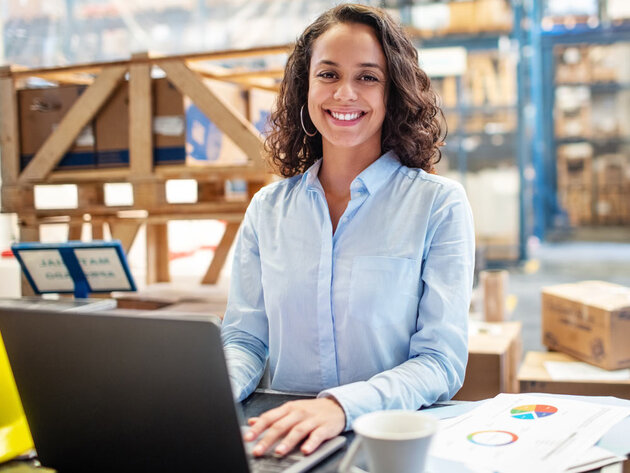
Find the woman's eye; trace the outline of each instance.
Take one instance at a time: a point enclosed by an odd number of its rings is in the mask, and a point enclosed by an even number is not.
[[[361,80],[369,82],[377,82],[379,79],[376,77],[372,75],[363,75],[362,77],[361,75]]]
[[[331,72],[321,72],[317,74],[317,78],[318,77],[326,79],[331,79],[335,78],[335,74]]]

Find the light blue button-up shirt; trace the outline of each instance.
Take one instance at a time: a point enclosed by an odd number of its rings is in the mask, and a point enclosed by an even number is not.
[[[454,181],[401,165],[394,152],[387,152],[357,176],[351,184],[351,199],[333,234],[328,206],[318,176],[321,160],[304,173],[266,186],[254,196],[241,226],[235,248],[230,291],[222,331],[232,384],[238,401],[244,399],[256,388],[268,360],[272,389],[333,396],[345,410],[347,430],[358,415],[378,409],[413,409],[451,398],[462,385],[467,359],[467,321],[472,285],[474,258],[474,232],[470,207],[462,186]]]

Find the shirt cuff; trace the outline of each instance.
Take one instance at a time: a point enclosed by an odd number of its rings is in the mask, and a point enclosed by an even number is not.
[[[345,431],[352,430],[352,423],[361,415],[374,411],[383,409],[384,402],[377,390],[368,382],[362,381],[348,384],[328,389],[319,393],[317,397],[333,397],[341,406],[345,413],[346,419]]]

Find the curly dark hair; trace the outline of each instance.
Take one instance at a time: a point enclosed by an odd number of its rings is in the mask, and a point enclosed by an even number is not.
[[[314,41],[331,27],[341,23],[353,23],[364,24],[373,28],[382,48],[387,61],[387,107],[381,137],[381,147],[382,153],[393,149],[404,166],[420,168],[432,173],[434,164],[441,159],[440,148],[446,135],[446,128],[443,114],[438,105],[437,96],[426,73],[419,67],[417,50],[400,26],[386,13],[380,9],[358,4],[342,4],[325,12],[308,27],[297,40],[294,49],[288,59],[275,106],[270,118],[271,129],[265,141],[265,148],[272,163],[283,177],[288,177],[303,173],[318,159],[322,157],[322,139],[319,133],[313,137],[306,136],[301,126],[300,109],[307,101],[309,85],[309,71]],[[305,124],[309,130],[314,128],[306,113]]]

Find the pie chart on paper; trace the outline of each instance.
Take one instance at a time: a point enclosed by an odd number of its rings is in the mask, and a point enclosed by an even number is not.
[[[531,420],[546,417],[555,414],[558,410],[555,406],[540,404],[533,405],[525,405],[516,407],[511,409],[510,413],[513,418],[522,419],[527,419]]]
[[[512,432],[496,430],[488,430],[484,431],[479,431],[471,433],[467,436],[467,440],[477,445],[488,447],[499,447],[511,444],[518,440],[518,436]]]

